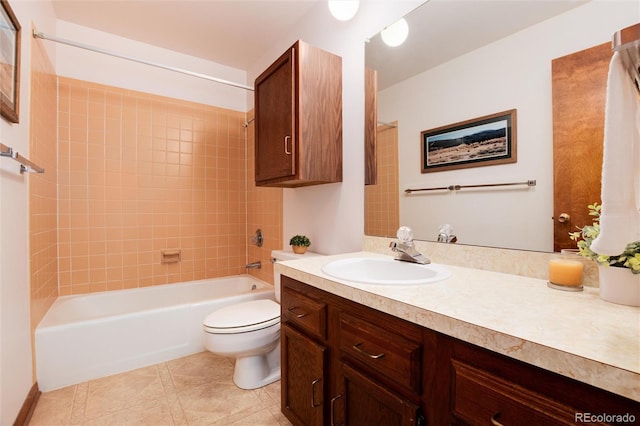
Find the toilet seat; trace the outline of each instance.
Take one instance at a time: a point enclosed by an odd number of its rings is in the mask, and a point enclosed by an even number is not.
[[[234,334],[254,331],[270,327],[280,322],[280,305],[272,300],[268,299],[260,299],[236,304],[222,308],[208,315],[205,319],[203,325],[205,332],[215,334]]]

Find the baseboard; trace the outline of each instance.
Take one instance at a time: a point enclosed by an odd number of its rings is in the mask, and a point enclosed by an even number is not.
[[[29,392],[15,421],[13,426],[24,426],[28,425],[30,421],[37,404],[39,398],[41,394],[37,382],[33,384],[33,385]]]

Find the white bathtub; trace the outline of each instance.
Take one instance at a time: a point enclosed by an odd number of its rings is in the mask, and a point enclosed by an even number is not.
[[[37,379],[40,391],[46,391],[200,352],[204,350],[202,324],[205,317],[211,312],[229,304],[255,299],[275,299],[272,285],[248,276],[236,276],[127,290],[95,293],[86,295],[64,296],[57,299],[36,329],[35,335]]]

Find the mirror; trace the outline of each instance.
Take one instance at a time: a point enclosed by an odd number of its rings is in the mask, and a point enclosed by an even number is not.
[[[412,227],[416,239],[436,241],[442,225],[449,224],[459,243],[464,244],[551,252],[553,248],[553,132],[551,101],[551,60],[609,41],[615,31],[631,24],[639,12],[636,1],[609,2],[567,1],[443,1],[433,0],[422,5],[405,17],[409,25],[409,38],[399,48],[388,48],[377,34],[366,43],[366,66],[378,72],[377,184],[365,187],[365,234],[393,237],[399,224]],[[514,109],[516,113],[517,131],[516,162],[422,173],[420,133]],[[407,194],[404,190],[416,188],[446,188]],[[522,183],[522,185],[474,187],[499,183]],[[464,187],[458,190],[445,189],[457,186]],[[536,186],[526,185],[533,180]]]

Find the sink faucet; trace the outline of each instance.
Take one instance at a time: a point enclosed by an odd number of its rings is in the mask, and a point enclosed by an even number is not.
[[[427,258],[416,250],[413,243],[413,235],[411,229],[405,226],[403,226],[398,229],[397,235],[401,242],[391,242],[389,246],[391,250],[397,253],[395,260],[404,261],[421,264],[427,264],[432,262]]]

